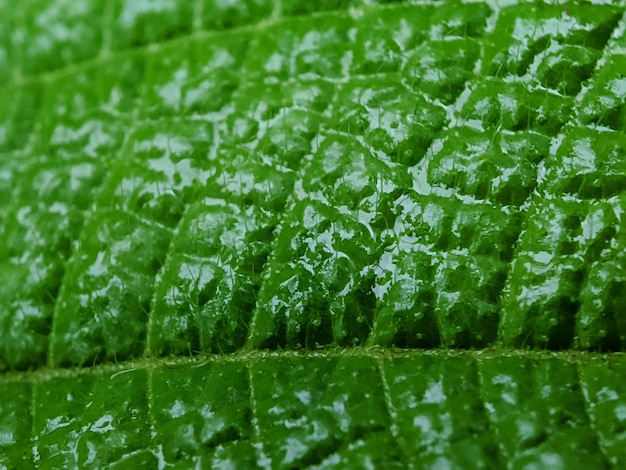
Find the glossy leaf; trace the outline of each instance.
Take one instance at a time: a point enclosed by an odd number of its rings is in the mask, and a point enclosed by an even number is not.
[[[301,0],[76,0],[0,0],[0,468],[623,468],[626,464],[626,265],[625,14],[624,2],[574,0],[561,2]]]

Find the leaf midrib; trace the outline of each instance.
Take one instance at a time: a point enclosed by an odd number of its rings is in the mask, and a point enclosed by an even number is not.
[[[483,349],[468,350],[441,348],[433,349],[386,348],[374,346],[361,346],[349,348],[331,346],[315,350],[304,349],[275,351],[265,350],[242,350],[229,354],[201,354],[190,356],[145,357],[116,363],[107,363],[70,367],[43,367],[28,371],[8,371],[0,376],[0,384],[20,382],[42,383],[61,378],[68,378],[89,375],[120,374],[137,370],[155,370],[161,368],[175,368],[191,365],[199,366],[209,363],[226,363],[233,362],[251,364],[267,359],[304,358],[331,358],[360,357],[386,361],[404,358],[419,357],[430,357],[439,359],[458,358],[467,358],[478,362],[498,358],[516,358],[537,361],[553,359],[575,364],[584,364],[594,361],[605,361],[611,359],[626,359],[626,352],[602,352],[573,350],[573,349],[556,351],[506,348],[502,346],[495,346]]]

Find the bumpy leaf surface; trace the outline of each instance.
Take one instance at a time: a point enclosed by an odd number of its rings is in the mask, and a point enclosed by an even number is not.
[[[307,0],[0,0],[0,468],[564,468],[623,468],[626,464],[626,243],[626,11],[623,2],[568,0],[558,2]]]

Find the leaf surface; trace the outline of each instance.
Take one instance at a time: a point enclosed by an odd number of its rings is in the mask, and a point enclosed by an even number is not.
[[[0,0],[0,381],[0,468],[620,468],[626,461],[626,362],[626,275],[626,188],[623,53],[626,48],[624,2],[427,2],[251,0],[241,1],[29,0],[16,5]]]

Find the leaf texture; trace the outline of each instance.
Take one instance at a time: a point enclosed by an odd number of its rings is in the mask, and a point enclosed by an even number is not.
[[[17,5],[0,0],[0,313],[0,468],[618,468],[626,462],[626,316],[626,141],[624,61],[626,20],[623,2],[448,2],[147,0],[28,0]]]

